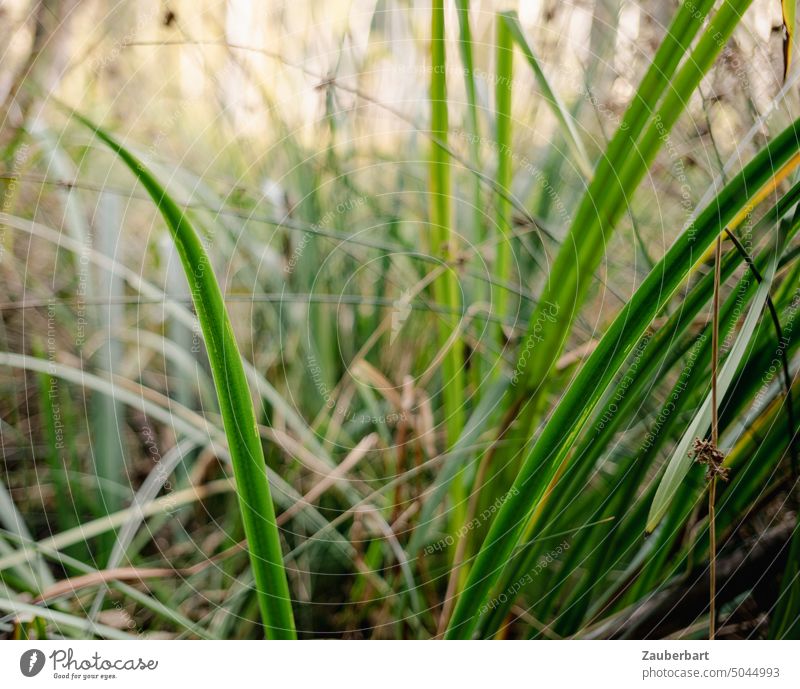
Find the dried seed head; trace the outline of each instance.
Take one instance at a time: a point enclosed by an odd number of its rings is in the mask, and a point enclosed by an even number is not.
[[[693,444],[693,448],[689,454],[696,462],[707,466],[706,477],[709,481],[716,477],[726,481],[728,480],[728,469],[722,465],[725,457],[722,451],[709,440],[696,438]]]

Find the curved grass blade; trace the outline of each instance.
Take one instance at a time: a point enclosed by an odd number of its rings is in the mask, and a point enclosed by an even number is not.
[[[11,496],[2,480],[0,480],[0,523],[8,531],[21,539],[32,539],[25,520],[18,510]],[[19,572],[22,578],[30,581],[38,590],[42,590],[46,587],[52,585],[55,581],[50,571],[41,558],[37,556],[35,566],[32,564],[29,570]]]
[[[215,638],[210,633],[192,622],[170,605],[166,605],[154,597],[142,592],[120,580],[109,580],[106,587],[102,588],[104,594],[108,589],[114,589],[153,612],[159,617],[173,622],[186,631],[200,638]],[[73,571],[83,574],[92,574],[99,571],[80,560],[70,556],[59,550],[47,546],[33,540],[19,540],[19,546],[34,549],[45,558],[52,561],[68,572]],[[87,622],[97,623],[93,616],[89,614]]]
[[[549,105],[560,126],[568,147],[573,155],[574,161],[584,178],[590,179],[593,171],[591,162],[570,113],[558,95],[551,86],[539,63],[538,59],[525,37],[515,11],[508,11],[500,14],[498,18],[498,59],[502,49],[500,45],[501,35],[508,35],[520,48],[533,71],[542,94]],[[500,89],[502,73],[498,67],[498,75],[497,84]],[[511,86],[510,82],[502,85],[510,91]],[[500,137],[498,132],[498,143],[500,143]],[[505,31],[499,26],[504,25]]]
[[[191,291],[205,340],[231,456],[237,490],[265,630],[267,638],[295,638],[294,622],[286,574],[283,566],[280,539],[268,483],[264,455],[256,425],[256,417],[242,361],[218,283],[215,278],[207,251],[185,214],[145,166],[109,134],[84,117],[73,112],[75,118],[95,133],[125,164],[137,178],[153,200],[169,228],[177,247]]]
[[[185,435],[204,445],[212,438],[218,439],[218,450],[226,460],[230,460],[224,437],[202,417],[190,411],[177,402],[168,410],[154,403],[145,395],[137,394],[87,372],[59,364],[58,375],[71,382],[117,398],[135,408],[140,408],[152,417],[182,430]],[[123,264],[90,248],[86,253],[89,261],[101,268],[123,278],[132,289],[156,303],[163,304],[164,311],[173,319],[193,331],[199,329],[198,321],[186,305],[169,299],[165,293]],[[335,466],[332,459],[292,405],[286,401],[253,364],[243,359],[247,378],[260,396],[281,411],[288,427],[295,433],[308,451],[331,467]],[[0,221],[18,230],[37,236],[77,255],[85,250],[82,245],[40,224],[0,212]],[[268,475],[278,504],[283,498],[293,503],[302,497],[268,467]],[[44,360],[0,352],[0,360],[9,365],[19,365],[41,373],[47,370]],[[353,551],[351,544],[335,531],[332,535],[337,548],[336,555],[345,557],[351,563]],[[303,513],[309,517],[308,524],[314,531],[330,524],[320,513],[310,508]],[[343,488],[354,504],[362,500],[348,482]],[[136,336],[137,345],[147,345],[151,334],[140,330]],[[169,350],[160,345],[155,348],[163,354]],[[206,409],[217,410],[214,400]]]
[[[54,371],[49,360],[0,351],[0,366],[8,366],[38,373],[48,371],[53,375],[79,386],[110,396],[134,409],[138,409],[153,419],[173,428],[177,432],[203,446],[213,443],[220,458],[226,461],[232,460],[223,431],[198,414],[172,401],[167,408],[148,398],[149,389],[124,387],[80,369],[57,362]],[[268,477],[273,486],[277,504],[286,510],[303,497],[272,470],[268,468]],[[307,526],[311,531],[329,527],[330,523],[312,506],[307,505],[298,518],[307,517]],[[352,557],[352,545],[334,530],[329,541],[335,545],[344,556]],[[11,557],[0,557],[0,571],[27,560],[26,554],[17,552]],[[84,522],[84,534],[89,533]],[[109,529],[117,529],[116,524]]]
[[[621,578],[607,577],[608,570],[614,568],[609,564],[607,553],[627,553],[642,546],[642,528],[653,500],[658,481],[645,480],[666,442],[675,445],[687,423],[680,420],[690,418],[702,404],[707,392],[705,373],[711,360],[710,325],[706,324],[704,340],[697,338],[693,347],[691,374],[687,368],[682,369],[682,376],[664,400],[675,401],[675,406],[666,420],[660,420],[656,436],[634,461],[630,477],[626,468],[617,472],[630,484],[614,506],[610,504],[605,514],[625,514],[614,535],[602,548],[594,547],[593,562],[580,556],[581,568],[584,572],[584,586],[576,585],[571,598],[560,607],[567,613],[559,616],[559,633],[570,634],[578,630],[583,619],[576,612],[582,598],[586,606],[592,590],[611,597]],[[774,355],[775,340],[770,337],[770,330],[763,318],[743,360],[747,363],[735,374],[735,382],[729,388],[722,415],[726,446],[731,446],[730,429],[741,424],[746,414],[742,407],[751,408],[753,398],[762,383],[757,361],[768,368]],[[734,335],[740,322],[740,309],[757,296],[757,284],[762,281],[761,270],[770,263],[775,250],[773,242],[754,259],[738,249],[729,253],[722,267],[723,280],[729,278],[733,268],[745,260],[750,269],[731,292],[720,312],[721,332],[727,333],[726,340]],[[669,528],[660,531],[661,536],[647,540],[648,546],[670,554],[669,565],[675,567],[674,548],[681,546],[681,522],[677,517],[669,523],[677,525],[677,533]],[[757,224],[772,228],[796,203],[800,187],[797,183]],[[730,495],[738,492],[736,486],[738,472],[725,491],[717,516],[718,527],[722,534]],[[789,222],[788,216],[782,224],[786,229],[788,243],[800,224],[794,216]],[[713,271],[709,271],[700,282],[713,282]],[[695,548],[696,557],[707,550],[704,546]],[[574,563],[580,548],[569,551]],[[690,492],[691,486],[685,481],[681,491]],[[746,506],[734,513],[739,515],[748,513]],[[595,499],[606,501],[607,490]],[[781,336],[776,339],[782,343],[787,341]],[[706,288],[704,304],[710,292]],[[635,502],[635,510],[626,509]],[[572,618],[572,623],[565,620],[566,615]],[[565,570],[570,572],[570,566],[565,563]]]

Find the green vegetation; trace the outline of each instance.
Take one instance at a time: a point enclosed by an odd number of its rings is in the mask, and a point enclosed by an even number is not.
[[[317,49],[318,35],[254,45],[219,30],[188,40],[183,16],[164,18],[156,40],[142,40],[120,16],[86,50],[100,52],[85,75],[54,80],[38,62],[82,53],[74,44],[49,52],[45,17],[4,105],[0,267],[6,295],[0,323],[0,635],[8,637],[343,638],[798,638],[800,602],[796,419],[800,291],[800,130],[791,64],[795,15],[792,3],[782,3],[786,31],[781,74],[764,74],[740,57],[755,40],[747,0],[686,0],[675,7],[669,27],[643,22],[639,5],[597,2],[586,32],[563,3],[532,17],[433,0],[422,14],[393,8],[325,27],[339,45],[323,72],[292,56]],[[282,37],[296,30],[289,15],[270,25]]]

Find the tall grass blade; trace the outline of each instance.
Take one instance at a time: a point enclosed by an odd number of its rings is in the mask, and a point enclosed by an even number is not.
[[[470,22],[469,0],[456,0],[456,5],[459,29],[458,45],[464,72],[464,84],[467,100],[467,131],[469,135],[469,163],[473,170],[477,171],[481,170],[481,137],[472,32]],[[479,174],[472,174],[472,241],[479,245],[486,240],[486,225],[482,200],[482,180]],[[474,395],[480,395],[484,368],[480,351],[475,351],[470,361],[470,376]],[[488,286],[480,282],[476,289],[476,298],[471,301],[488,300]],[[479,316],[476,320],[477,331],[482,333],[487,325]]]
[[[497,236],[496,246],[495,277],[508,282],[510,271],[512,231],[511,220],[511,204],[509,200],[512,184],[512,165],[513,159],[512,142],[511,107],[513,79],[513,46],[511,41],[512,33],[507,24],[500,15],[496,20],[496,71],[495,80],[496,138],[498,157],[497,162],[496,183],[501,192],[495,199]],[[501,320],[508,312],[508,292],[500,288],[498,296],[496,310]],[[501,322],[498,325],[498,341],[501,348],[504,346],[506,338]]]
[[[429,166],[430,190],[431,253],[442,257],[450,267],[435,281],[433,287],[436,301],[452,309],[451,314],[439,321],[439,342],[441,347],[447,347],[448,338],[458,325],[459,298],[454,261],[457,254],[454,237],[451,232],[451,216],[452,194],[450,176],[450,156],[439,143],[447,145],[448,135],[448,111],[446,77],[446,45],[443,0],[434,0],[431,12],[431,59],[432,67],[430,87],[431,119],[431,132],[435,140],[432,146]],[[451,447],[457,440],[464,422],[463,343],[462,338],[455,338],[445,355],[442,366],[442,394],[443,398],[447,447]]]
[[[230,451],[242,517],[265,630],[268,638],[295,638],[294,623],[286,574],[283,566],[280,539],[268,483],[262,447],[256,428],[256,417],[242,361],[218,283],[213,273],[207,251],[185,214],[140,161],[106,132],[82,116],[73,114],[76,119],[89,128],[120,157],[150,195],[171,231],[182,261],[205,340]]]

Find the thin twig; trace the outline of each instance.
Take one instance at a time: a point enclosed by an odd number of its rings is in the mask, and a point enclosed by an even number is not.
[[[717,387],[717,382],[719,359],[719,311],[721,272],[722,241],[720,235],[716,239],[715,251],[712,340],[712,368],[711,372],[712,380],[712,408],[711,441],[714,447],[718,447],[719,429]],[[715,606],[716,586],[716,540],[715,507],[717,474],[712,472],[710,477],[709,500],[710,559],[710,600],[709,639],[713,640],[715,636],[715,624],[716,610]]]

